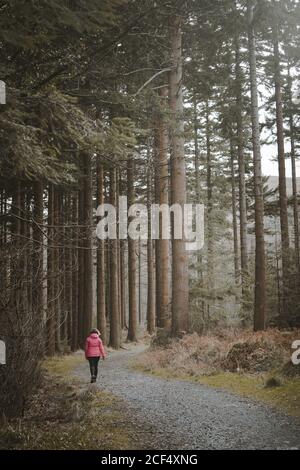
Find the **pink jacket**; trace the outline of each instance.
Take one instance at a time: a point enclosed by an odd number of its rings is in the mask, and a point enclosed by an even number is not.
[[[85,350],[85,356],[86,358],[93,357],[100,357],[105,358],[106,355],[102,341],[96,333],[92,333],[87,339],[86,341]]]

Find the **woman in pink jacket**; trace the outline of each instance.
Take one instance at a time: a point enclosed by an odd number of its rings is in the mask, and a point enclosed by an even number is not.
[[[86,339],[85,352],[85,358],[89,361],[91,376],[91,383],[97,382],[96,381],[98,373],[98,363],[101,356],[104,361],[106,355],[103,344],[100,338],[100,333],[98,329],[93,329],[90,334]]]

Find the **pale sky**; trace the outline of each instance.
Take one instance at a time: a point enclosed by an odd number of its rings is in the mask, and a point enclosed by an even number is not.
[[[277,145],[276,143],[268,145],[264,145],[261,147],[262,163],[262,171],[265,176],[278,176]],[[258,87],[260,92],[259,97],[259,104],[260,108],[259,112],[260,116],[260,121],[261,123],[265,122],[266,118],[266,114],[264,106],[264,100],[271,96],[272,91],[268,90],[263,84]],[[291,163],[289,157],[286,160],[286,177],[292,177],[291,167]],[[269,136],[269,131],[265,127],[260,138],[267,139]],[[289,139],[285,139],[285,151],[286,153],[290,152],[290,143]],[[300,176],[300,160],[296,164],[297,176]]]
[[[275,158],[277,159],[277,145],[265,145],[261,147],[262,157],[262,171],[265,176],[278,176],[278,162],[272,160]],[[286,159],[286,177],[292,177],[290,159]],[[296,166],[297,170],[297,176],[300,176],[300,161],[298,161]],[[288,143],[286,146],[286,150],[288,153],[289,149]]]

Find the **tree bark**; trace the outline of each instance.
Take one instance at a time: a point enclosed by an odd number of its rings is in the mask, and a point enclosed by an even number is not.
[[[53,306],[55,318],[55,348],[56,352],[61,353],[61,331],[62,319],[61,300],[62,290],[60,270],[60,251],[59,247],[60,241],[59,227],[60,221],[60,196],[58,188],[54,185],[53,190],[53,236],[54,246],[52,247],[53,253],[53,273],[54,293]]]
[[[201,201],[201,193],[200,170],[200,156],[199,147],[198,126],[198,122],[197,101],[195,95],[193,102],[194,108],[194,150],[195,154],[194,158],[195,178],[195,194],[196,204],[199,204]],[[201,250],[197,254],[197,274],[199,278],[200,284],[203,287],[203,256]],[[203,297],[201,300],[201,309],[202,315],[205,311],[205,302]]]
[[[72,282],[73,278],[72,273],[72,231],[71,227],[72,219],[72,203],[71,194],[69,193],[65,195],[64,201],[65,209],[64,211],[65,215],[64,240],[65,248],[65,255],[64,259],[65,263],[64,270],[65,295],[66,329],[66,334],[67,344],[70,348],[72,344],[72,322],[73,318],[72,311]]]
[[[214,248],[213,219],[212,221],[213,213],[213,194],[212,171],[212,163],[211,140],[210,116],[209,102],[207,98],[205,106],[205,116],[206,124],[205,128],[206,138],[206,147],[207,157],[206,161],[207,167],[206,179],[207,195],[207,269],[208,289],[211,290],[214,288]],[[208,316],[210,306],[208,302]]]
[[[107,345],[106,320],[106,307],[105,284],[105,241],[98,239],[97,262],[97,327],[101,333],[102,341]],[[104,204],[104,191],[103,182],[104,176],[103,167],[101,163],[99,157],[97,160],[97,206]]]
[[[62,345],[62,349],[64,352],[64,348],[67,342],[68,310],[66,299],[67,284],[66,281],[66,254],[65,243],[66,243],[64,226],[67,222],[66,217],[67,208],[64,200],[65,198],[63,190],[60,190],[58,194],[58,206],[59,210],[58,219],[58,263],[59,297],[60,319],[60,340]]]
[[[92,163],[91,156],[87,155],[84,155],[84,166],[85,170],[84,183],[84,196],[85,226],[86,232],[85,239],[84,262],[84,336],[88,335],[92,327],[93,296],[93,254],[92,250],[93,246],[92,235],[93,200],[92,194],[93,190],[92,179]]]
[[[158,198],[157,202],[159,205],[168,204],[169,200],[169,195],[168,148],[168,131],[165,114],[168,95],[168,89],[165,87],[159,90],[161,108],[158,119],[158,145],[157,160],[158,182],[158,189],[157,194]],[[169,288],[169,241],[162,238],[162,222],[160,216],[159,227],[159,239],[157,240],[158,248],[157,252],[158,256],[156,259],[157,267],[157,271],[159,271],[159,281],[158,302],[159,302],[157,323],[160,328],[168,327],[169,317],[170,289]]]
[[[78,247],[77,249],[78,243],[78,193],[74,193],[72,197],[72,246],[73,244],[72,251],[72,334],[71,347],[72,351],[76,351],[79,347],[78,334]]]
[[[200,179],[200,158],[199,149],[198,128],[197,102],[195,97],[194,99],[194,104],[193,102],[194,108],[194,151],[195,155],[194,156],[195,178],[195,185],[196,203],[200,203],[201,194]]]
[[[231,180],[232,209],[233,225],[233,233],[234,255],[234,263],[235,281],[238,286],[239,285],[240,279],[239,253],[238,234],[237,213],[236,206],[237,208],[236,193],[236,188],[235,181],[236,177],[235,166],[235,157],[233,137],[231,133],[230,140],[230,158]]]
[[[155,293],[156,319],[157,326],[160,326],[161,322],[160,304],[161,300],[161,256],[160,254],[161,240],[156,238],[154,247],[155,249],[155,286],[156,284]],[[155,163],[154,176],[154,196],[156,204],[160,204],[160,176],[159,153],[159,127],[155,125],[154,128],[154,159]]]
[[[30,279],[28,271],[28,253],[30,245],[28,238],[28,216],[26,204],[26,187],[23,181],[20,184],[20,214],[21,218],[20,223],[20,237],[18,245],[20,249],[19,258],[20,262],[19,267],[19,294],[20,298],[19,309],[22,315],[26,314],[30,309],[28,293],[29,289],[28,288],[30,284],[29,279]]]
[[[43,213],[44,209],[43,194],[43,186],[42,182],[38,181],[34,183],[33,193],[34,203],[33,220],[34,218],[33,229],[34,256],[33,259],[33,279],[32,300],[33,312],[37,319],[37,334],[40,335],[42,334],[44,320],[44,316],[43,312],[44,308],[43,295],[43,276],[44,272],[43,265],[43,258],[44,249],[43,245],[44,239],[42,224],[43,224]]]
[[[54,241],[53,237],[54,233],[53,225],[54,221],[53,213],[54,209],[54,201],[53,186],[54,185],[50,184],[48,190],[48,230],[47,237],[48,235],[47,266],[47,355],[52,356],[55,354],[55,321],[54,298],[55,293],[54,284],[54,274],[53,251],[53,247]]]
[[[282,289],[283,287],[282,298],[283,306],[280,319],[281,326],[285,326],[288,325],[289,319],[289,290],[288,286],[289,282],[289,230],[288,221],[287,198],[286,182],[285,159],[284,134],[283,123],[282,92],[281,74],[279,48],[278,30],[279,28],[278,23],[274,13],[273,30],[274,68],[275,95],[276,111],[277,142],[278,150],[279,189],[280,216],[281,234],[282,271]],[[273,0],[274,8],[275,12],[275,2]]]
[[[78,223],[79,227],[78,232],[78,290],[78,343],[80,347],[83,347],[85,339],[84,336],[84,298],[85,294],[84,291],[85,287],[84,260],[84,242],[85,232],[83,227],[85,223],[84,210],[84,192],[82,186],[78,192]]]
[[[137,341],[137,326],[138,322],[137,299],[137,284],[136,279],[137,275],[136,262],[136,241],[128,237],[128,278],[129,300],[129,316],[128,341]],[[135,203],[134,175],[134,161],[133,157],[129,157],[127,165],[127,181],[128,207]],[[130,224],[131,219],[130,217],[129,222]]]
[[[142,274],[142,246],[141,239],[139,239],[138,244],[138,280],[139,278],[138,285],[138,313],[139,325],[143,324],[142,323]]]
[[[119,300],[118,295],[119,291],[118,278],[118,274],[117,239],[109,240],[110,251],[109,255],[110,263],[110,345],[115,349],[119,349],[121,336],[120,333],[120,323]],[[110,204],[115,207],[117,206],[116,195],[116,187],[117,183],[116,178],[116,168],[112,168],[110,171]]]
[[[121,239],[120,244],[120,276],[121,280],[120,284],[121,288],[120,294],[121,300],[121,329],[126,328],[127,328],[126,313],[126,290],[125,269],[125,257],[126,241]]]
[[[154,257],[153,242],[151,234],[151,220],[148,216],[148,229],[147,252],[147,276],[148,280],[147,285],[147,330],[149,334],[153,334],[155,330],[155,294],[154,271]],[[148,214],[152,213],[151,212],[152,196],[152,162],[150,150],[150,145],[148,141],[147,154],[148,159],[147,178],[147,200]]]
[[[172,204],[176,203],[180,205],[183,211],[186,200],[186,180],[185,161],[183,107],[182,82],[183,77],[182,72],[182,21],[181,17],[174,14],[171,20],[170,31],[171,67],[169,86],[170,112],[172,120],[171,137],[171,196]],[[175,239],[173,226],[172,247],[172,333],[176,336],[189,330],[189,297],[188,274],[188,262],[184,237],[181,239]]]
[[[32,186],[25,185],[24,189],[25,195],[25,217],[27,221],[25,224],[25,231],[24,231],[26,239],[25,240],[27,247],[25,251],[26,257],[26,268],[25,272],[27,281],[27,309],[33,316],[33,294],[34,278],[35,274],[33,270],[33,262],[29,262],[34,258],[33,246],[34,242],[33,237],[32,223],[28,222],[32,219],[32,202],[34,205],[33,198],[33,190]],[[25,290],[25,296],[26,294],[26,288]]]
[[[294,111],[293,107],[292,94],[292,86],[293,80],[290,69],[290,63],[288,66],[288,89],[289,111],[289,117],[290,139],[291,149],[290,156],[291,160],[292,176],[293,200],[293,214],[294,236],[294,242],[296,258],[296,262],[299,280],[300,280],[300,266],[299,225],[299,219],[298,196],[297,180],[296,161],[295,134]]]
[[[259,122],[258,96],[257,83],[256,60],[256,46],[254,25],[252,16],[253,8],[252,0],[250,0],[247,5],[248,11],[248,25],[249,29],[248,34],[249,61],[250,69],[251,101],[252,137],[254,168],[255,207],[255,238],[256,242],[255,257],[255,290],[254,313],[254,331],[265,330],[266,283],[265,253],[264,230],[264,208],[263,187],[261,163],[260,135]]]
[[[245,279],[248,268],[248,257],[247,234],[247,210],[246,193],[245,170],[244,148],[243,137],[243,122],[242,111],[243,107],[242,84],[242,77],[240,61],[240,50],[239,39],[236,33],[235,42],[235,70],[236,92],[236,129],[238,158],[239,178],[239,202],[240,224],[240,239],[241,261],[242,290],[244,299],[245,289]]]

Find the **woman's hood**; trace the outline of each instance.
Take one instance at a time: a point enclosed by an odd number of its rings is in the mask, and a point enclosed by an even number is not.
[[[90,336],[90,337],[95,339],[100,337],[99,336],[97,333],[92,333]]]

